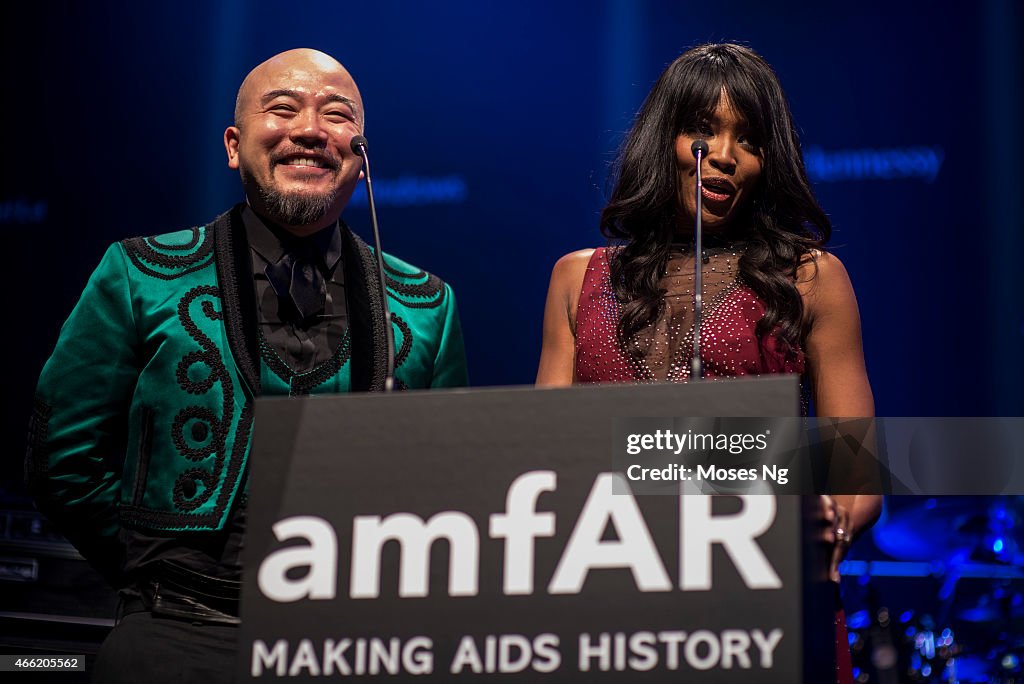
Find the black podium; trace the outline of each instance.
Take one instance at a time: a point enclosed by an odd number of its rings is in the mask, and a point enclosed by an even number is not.
[[[519,682],[640,681],[825,683],[834,679],[833,598],[824,576],[822,550],[805,541],[813,502],[793,496],[632,496],[612,467],[613,420],[632,417],[791,416],[798,412],[796,378],[781,377],[681,385],[490,389],[259,400],[253,446],[239,666],[242,680],[343,678],[376,681],[491,679]]]

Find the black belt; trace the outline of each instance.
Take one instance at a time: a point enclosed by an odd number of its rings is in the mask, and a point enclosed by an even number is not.
[[[156,615],[203,623],[230,625],[239,625],[240,582],[201,574],[167,561],[162,561],[137,584],[140,597],[127,596],[123,598],[119,607],[119,619],[134,612],[149,611]]]

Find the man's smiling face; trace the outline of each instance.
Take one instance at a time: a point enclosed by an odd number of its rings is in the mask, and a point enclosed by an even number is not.
[[[336,221],[359,181],[361,159],[350,150],[351,138],[362,132],[363,118],[362,101],[355,83],[346,70],[331,57],[312,50],[301,49],[285,52],[260,65],[248,75],[239,92],[234,125],[224,133],[229,167],[239,170],[249,202],[255,210],[266,218],[298,233],[313,232]]]

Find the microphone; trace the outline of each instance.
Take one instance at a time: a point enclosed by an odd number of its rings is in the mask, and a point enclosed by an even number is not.
[[[368,142],[364,135],[354,135],[350,142],[350,149],[356,154],[361,157],[365,157],[366,151],[368,148]]]
[[[384,315],[385,337],[387,350],[386,369],[384,384],[384,392],[390,392],[394,390],[395,345],[393,327],[386,286],[386,279],[380,239],[378,221],[375,206],[369,162],[367,153],[368,145],[367,139],[361,135],[354,135],[351,140],[350,145],[352,152],[361,157],[364,167],[369,208],[373,230],[382,306]]]
[[[707,142],[701,138],[691,143],[691,152],[694,156],[696,161],[696,174],[694,244],[694,325],[693,354],[691,362],[691,372],[690,376],[692,380],[701,380],[703,376],[703,366],[700,353],[700,343],[702,316],[702,264],[703,260],[702,237],[702,182],[701,169],[703,158],[707,156],[709,149]]]

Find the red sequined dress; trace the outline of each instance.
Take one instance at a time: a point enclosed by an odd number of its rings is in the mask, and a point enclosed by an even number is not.
[[[664,292],[663,305],[655,322],[642,330],[631,343],[643,350],[642,356],[629,354],[618,344],[616,329],[620,315],[620,306],[611,285],[608,248],[597,248],[590,259],[581,290],[575,322],[575,383],[688,381],[692,356],[694,327],[693,297],[694,275],[692,250],[684,248],[673,250],[657,286]],[[787,373],[803,374],[806,362],[801,348],[786,350],[773,335],[758,341],[756,327],[764,312],[763,301],[739,278],[738,263],[743,252],[734,247],[714,247],[706,250],[702,271],[703,309],[701,349],[705,377],[729,377]],[[838,603],[835,614],[836,646],[836,684],[853,684],[844,613]]]
[[[632,343],[645,352],[639,358],[627,353],[617,342],[616,328],[621,309],[611,286],[607,248],[597,248],[591,257],[580,294],[575,324],[576,346],[575,381],[582,383],[671,381],[684,383],[689,377],[693,343],[693,255],[681,249],[673,251],[658,285],[664,292],[664,304],[655,322],[640,332]],[[738,278],[738,262],[741,254],[737,249],[719,247],[705,250],[706,262],[703,266],[703,309],[701,352],[706,377],[726,377],[786,373],[803,374],[805,357],[799,348],[785,352],[774,336],[768,336],[759,344],[756,334],[756,324],[764,316],[764,305],[754,292]]]

